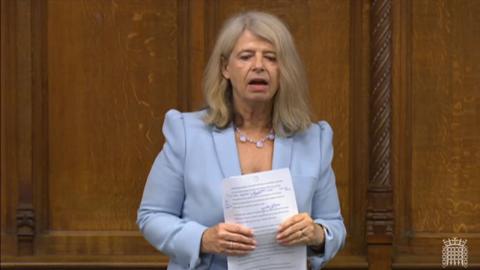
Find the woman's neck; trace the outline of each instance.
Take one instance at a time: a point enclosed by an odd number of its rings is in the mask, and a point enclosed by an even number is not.
[[[263,106],[251,107],[241,106],[235,107],[234,122],[235,126],[239,127],[245,131],[263,132],[266,130],[270,130],[272,126],[271,111],[271,105],[267,106]]]

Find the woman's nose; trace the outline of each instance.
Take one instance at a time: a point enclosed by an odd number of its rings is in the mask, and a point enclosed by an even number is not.
[[[264,69],[264,65],[262,57],[256,57],[254,63],[254,70],[257,71],[263,71]]]

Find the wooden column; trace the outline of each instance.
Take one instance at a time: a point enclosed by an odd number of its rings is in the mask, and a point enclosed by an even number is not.
[[[368,186],[368,204],[366,216],[367,228],[367,238],[369,269],[391,269],[393,225],[393,192],[390,166],[391,162],[391,100],[392,78],[392,53],[391,0],[373,0],[371,6],[371,74],[370,141],[370,174]]]
[[[18,189],[19,193],[16,213],[17,229],[17,237],[18,251],[19,255],[33,254],[33,243],[35,232],[35,214],[33,206],[32,175],[32,59],[31,55],[32,51],[32,41],[31,37],[32,29],[32,16],[31,1],[16,1],[15,24],[16,22],[16,37],[15,41],[17,50],[15,55],[16,59],[16,75],[15,87],[17,105],[16,108],[17,130],[17,163]]]
[[[6,159],[2,165],[2,177],[6,178],[10,189],[9,193],[12,197],[8,202],[8,206],[14,214],[13,223],[7,223],[7,231],[15,231],[16,254],[21,255],[34,255],[34,241],[38,227],[36,226],[38,218],[35,208],[36,193],[35,189],[39,174],[39,167],[35,159],[40,160],[39,153],[44,150],[37,147],[38,141],[43,138],[38,132],[45,129],[39,119],[44,106],[41,101],[45,82],[44,77],[44,45],[41,37],[44,24],[43,8],[45,1],[19,0],[4,0],[2,4],[2,21],[3,25],[2,42],[2,96],[4,108],[2,108],[2,129],[5,135],[4,139],[9,142],[2,145],[2,152]],[[14,244],[9,239],[7,243]]]

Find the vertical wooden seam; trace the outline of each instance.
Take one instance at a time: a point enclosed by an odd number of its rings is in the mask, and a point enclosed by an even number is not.
[[[394,11],[393,23],[394,39],[394,45],[393,88],[393,94],[394,106],[392,114],[394,124],[392,128],[393,130],[392,154],[396,165],[393,169],[395,192],[394,200],[395,210],[395,241],[396,253],[393,257],[394,264],[399,258],[408,248],[409,234],[408,229],[408,225],[411,213],[408,209],[410,202],[410,194],[409,190],[411,170],[411,149],[412,147],[410,137],[410,115],[411,103],[409,99],[411,98],[410,87],[411,80],[410,69],[411,62],[410,55],[411,50],[410,45],[411,38],[410,34],[411,18],[410,10],[411,2],[407,1],[395,2],[393,7]]]
[[[178,65],[177,74],[177,91],[178,95],[177,100],[178,106],[181,111],[191,110],[189,91],[191,85],[190,72],[190,52],[191,54],[190,45],[190,33],[189,29],[190,21],[190,7],[189,0],[178,0],[177,5],[177,18],[178,36],[177,43],[178,47],[177,56]]]
[[[0,218],[2,218],[4,212],[7,208],[6,203],[7,202],[5,194],[6,182],[5,167],[6,169],[5,160],[6,160],[4,143],[5,145],[5,119],[4,121],[5,114],[4,110],[5,110],[6,103],[4,103],[5,99],[5,70],[6,66],[4,63],[5,59],[4,55],[5,43],[5,17],[3,14],[5,10],[4,6],[6,2],[4,0],[0,0],[0,66],[0,197],[1,195],[0,204]],[[0,234],[3,236],[5,228],[2,225]],[[5,222],[7,224],[5,220],[1,222]],[[1,243],[3,244],[3,238]],[[3,251],[3,245],[1,247]]]
[[[32,141],[32,159],[33,199],[33,205],[36,212],[37,221],[36,224],[36,233],[39,234],[48,229],[48,163],[49,159],[48,136],[48,80],[47,37],[47,0],[36,0],[32,2],[32,18],[31,22],[32,36],[32,99],[32,107],[33,117],[32,130],[33,134]]]
[[[17,155],[16,169],[18,177],[19,193],[16,213],[17,229],[17,245],[19,255],[29,255],[33,254],[34,247],[35,225],[35,213],[33,208],[32,161],[32,55],[33,51],[31,46],[32,42],[32,30],[31,26],[32,12],[32,2],[29,0],[16,1],[15,24],[17,28],[17,35],[15,41],[17,49],[15,56],[16,60],[15,83],[17,102],[16,107],[15,120],[17,123],[17,143],[16,147]]]
[[[205,25],[205,58],[208,62],[211,53],[216,40],[217,30],[219,26],[218,25],[219,17],[218,19],[219,10],[219,6],[218,8],[219,2],[216,0],[206,0],[205,11],[205,16],[206,20]]]
[[[394,28],[397,32],[394,36],[395,43],[398,47],[394,50],[395,55],[394,60],[398,62],[394,66],[394,81],[393,90],[394,96],[397,100],[398,108],[393,110],[394,120],[398,121],[394,126],[394,131],[393,135],[397,136],[394,141],[393,149],[396,160],[397,167],[394,171],[396,188],[395,199],[395,205],[398,209],[395,215],[398,219],[398,226],[396,226],[395,234],[398,238],[397,243],[400,249],[406,246],[409,239],[412,235],[411,228],[411,172],[412,148],[411,133],[412,115],[411,70],[412,32],[411,9],[412,2],[409,0],[396,2],[394,6],[395,10]]]
[[[203,72],[205,64],[205,38],[206,40],[205,31],[205,0],[190,0],[190,23],[189,27],[190,33],[190,60],[189,64],[190,72],[190,81],[191,83],[189,91],[191,110],[197,110],[205,107],[205,102],[203,96]]]
[[[8,190],[6,213],[7,238],[2,237],[2,243],[7,240],[8,248],[4,251],[10,254],[17,254],[17,248],[16,233],[17,227],[16,216],[17,206],[19,199],[19,180],[17,168],[18,157],[17,159],[18,152],[16,147],[18,143],[16,113],[17,100],[16,91],[16,73],[17,65],[16,61],[17,49],[16,42],[17,38],[16,11],[17,2],[2,0],[2,8],[3,12],[2,21],[3,36],[2,45],[2,72],[4,76],[2,83],[2,95],[3,127],[2,134],[4,138],[2,162],[3,166],[2,171],[2,177],[5,182],[5,186]]]
[[[364,47],[368,44],[368,40],[364,36],[363,31],[363,18],[362,9],[365,1],[350,0],[350,46],[349,50],[350,56],[350,110],[352,114],[349,121],[349,127],[351,131],[349,140],[351,145],[352,157],[350,161],[349,185],[351,189],[350,196],[350,225],[347,229],[352,240],[352,247],[356,253],[361,253],[365,245],[364,237],[365,233],[365,225],[363,221],[365,214],[365,199],[366,189],[368,182],[368,159],[364,157],[368,156],[368,99],[368,92],[366,93],[363,71],[368,64],[364,61],[362,52]]]
[[[15,212],[13,198],[14,194],[16,194],[16,190],[13,186],[11,171],[11,164],[13,160],[9,154],[12,147],[9,140],[12,128],[7,127],[12,122],[10,118],[12,105],[14,104],[11,99],[11,91],[8,90],[12,80],[9,80],[10,70],[12,69],[11,60],[9,41],[11,42],[10,34],[12,31],[8,28],[12,25],[9,20],[10,17],[8,12],[9,6],[5,0],[1,0],[0,5],[0,36],[1,40],[0,57],[0,118],[0,163],[0,169],[1,185],[0,189],[1,195],[1,216],[3,225],[1,229],[1,254],[12,254],[16,244],[12,243],[13,236],[12,232],[14,227],[12,215]]]
[[[413,29],[412,16],[412,0],[406,0],[403,3],[405,7],[404,11],[405,29],[405,35],[404,37],[406,45],[405,59],[403,59],[405,67],[405,77],[401,80],[405,82],[406,106],[405,140],[407,146],[404,161],[406,166],[405,170],[408,174],[405,179],[407,196],[406,200],[408,203],[408,215],[406,215],[406,224],[408,229],[407,234],[408,238],[412,236],[412,226],[411,222],[412,204],[411,190],[412,180],[412,154],[413,150],[412,139],[413,110],[412,85],[412,59],[411,54],[413,50],[412,33]]]
[[[349,17],[350,21],[349,30],[349,59],[350,63],[349,67],[350,77],[350,85],[349,90],[351,95],[355,95],[356,91],[357,83],[359,80],[357,75],[359,62],[357,58],[358,54],[356,49],[359,45],[357,39],[359,39],[358,32],[359,25],[358,24],[357,12],[358,1],[350,1],[349,10]],[[355,227],[355,214],[357,212],[355,207],[359,204],[355,204],[355,192],[349,192],[349,198],[350,218],[350,225],[345,229],[349,232],[356,232],[351,228]],[[349,143],[352,147],[353,157],[357,152],[355,146],[355,137],[356,133],[355,126],[355,122],[354,118],[355,114],[349,120],[349,130],[351,130],[349,138]],[[352,158],[349,162],[349,168],[350,166],[348,186],[351,187],[358,182],[352,180],[355,176],[355,168],[356,159]],[[355,112],[355,104],[351,97],[349,104],[350,112]],[[356,237],[350,233],[347,237],[347,239]]]

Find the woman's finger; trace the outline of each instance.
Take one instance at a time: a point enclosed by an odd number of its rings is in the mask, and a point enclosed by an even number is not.
[[[300,222],[305,219],[305,216],[302,214],[298,214],[289,218],[282,223],[279,228],[279,233],[281,233],[288,228],[299,222]]]
[[[247,251],[247,252],[251,251],[255,249],[255,246],[253,245],[244,244],[239,242],[231,241],[224,241],[223,246],[224,246],[226,250],[233,251]]]
[[[288,241],[299,237],[299,232],[301,236],[305,234],[306,233],[302,231],[309,226],[308,222],[304,220],[302,220],[302,221],[295,223],[289,227],[286,228],[281,232],[277,234],[277,240],[281,241],[286,240]]]
[[[228,224],[224,224],[223,228],[227,231],[231,233],[240,234],[249,237],[253,237],[253,230],[245,226],[238,224],[230,224],[226,223]]]
[[[217,242],[220,247],[222,253],[228,256],[238,256],[245,255],[255,249],[256,242],[253,237],[253,232],[250,228],[237,224],[227,224],[223,223],[218,225],[217,236]]]
[[[226,225],[220,227],[218,234],[220,238],[224,240],[242,243],[248,245],[255,245],[256,243],[253,236],[253,231],[247,227],[236,224],[224,224]]]
[[[251,245],[255,246],[256,244],[256,240],[252,237],[247,237],[243,235],[237,234],[228,234],[222,239],[229,241],[237,243],[239,243],[247,245]]]
[[[307,235],[301,230],[297,230],[297,231],[284,238],[278,240],[279,243],[283,245],[289,245],[301,243],[307,243],[309,240]]]

